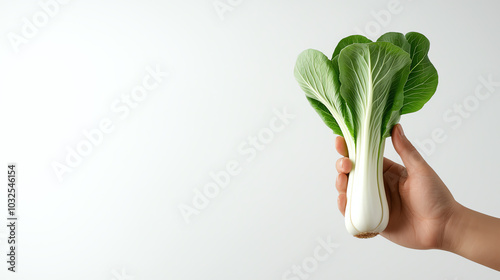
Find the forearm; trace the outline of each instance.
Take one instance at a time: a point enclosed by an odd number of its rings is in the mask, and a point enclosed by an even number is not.
[[[457,203],[456,210],[446,225],[443,241],[443,249],[455,253],[473,261],[489,267],[496,270],[500,271],[500,219],[489,216],[469,209]]]

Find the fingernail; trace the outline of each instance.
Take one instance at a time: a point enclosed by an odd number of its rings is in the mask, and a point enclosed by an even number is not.
[[[399,124],[399,129],[400,135],[404,137],[404,132],[401,124]]]

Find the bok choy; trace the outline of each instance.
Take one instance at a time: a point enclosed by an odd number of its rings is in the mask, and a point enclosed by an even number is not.
[[[401,115],[420,110],[436,91],[438,80],[437,72],[428,57],[430,42],[424,35],[414,32],[404,34],[392,32],[382,35],[375,43],[361,35],[348,36],[340,41],[334,51],[331,59],[319,51],[311,49],[303,51],[298,57],[294,72],[295,77],[310,103],[326,124],[334,133],[344,137],[353,166],[349,176],[347,192],[347,203],[345,215],[345,224],[349,233],[360,238],[374,237],[386,228],[389,218],[389,211],[383,181],[383,159],[385,140],[391,133],[393,126],[399,122]]]

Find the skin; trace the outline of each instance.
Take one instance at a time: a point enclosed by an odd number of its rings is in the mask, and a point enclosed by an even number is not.
[[[404,166],[398,164],[384,157],[384,182],[389,206],[390,216],[388,225],[381,235],[391,241],[402,246],[415,249],[437,249],[449,251],[496,270],[500,271],[500,219],[485,215],[467,208],[457,202],[443,182],[435,172],[426,162],[406,137],[400,124],[394,127],[392,134],[392,141],[395,149],[402,159]],[[337,161],[336,168],[339,173],[336,182],[336,187],[339,193],[338,200],[338,206],[341,213],[345,215],[348,174],[351,170],[352,164],[348,157],[347,149],[344,138],[339,136],[335,142],[336,149],[343,157]]]

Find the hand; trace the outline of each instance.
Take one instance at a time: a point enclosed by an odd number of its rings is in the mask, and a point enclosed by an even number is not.
[[[452,215],[460,206],[455,200],[449,190],[434,171],[425,161],[415,148],[404,135],[401,125],[397,124],[392,131],[392,141],[395,149],[400,156],[405,166],[401,166],[386,158],[383,163],[384,183],[389,206],[389,222],[387,228],[380,234],[393,242],[406,247],[417,249],[442,249],[443,245],[446,225]],[[347,182],[348,178],[347,174],[351,171],[352,164],[348,157],[348,153],[344,138],[339,136],[335,141],[336,150],[344,157],[337,161],[336,167],[339,174],[336,181],[336,187],[339,193],[338,200],[338,206],[341,213],[345,216]]]

